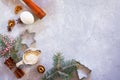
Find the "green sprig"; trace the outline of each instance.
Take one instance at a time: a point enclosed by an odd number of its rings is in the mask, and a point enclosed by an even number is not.
[[[57,78],[59,78],[63,80],[68,80],[74,75],[72,75],[74,71],[78,70],[77,69],[76,64],[77,64],[75,60],[64,61],[64,59],[62,55],[60,54],[62,53],[56,53],[58,54],[54,55],[53,60],[54,62],[53,63],[54,67],[45,73],[42,79],[43,80],[57,80]]]

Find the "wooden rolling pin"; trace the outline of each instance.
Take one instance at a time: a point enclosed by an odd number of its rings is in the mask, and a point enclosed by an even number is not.
[[[31,0],[22,0],[33,12],[35,15],[41,19],[47,14],[38,6]]]

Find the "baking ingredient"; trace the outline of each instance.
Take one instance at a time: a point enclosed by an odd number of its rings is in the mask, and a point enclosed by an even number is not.
[[[20,16],[20,20],[25,24],[30,24],[34,23],[34,16],[32,15],[33,14],[28,11],[25,11],[21,13]]]
[[[8,24],[7,28],[8,26],[8,31],[11,31],[12,29],[15,25],[15,20],[13,18],[12,20],[8,20]]]
[[[17,14],[22,10],[22,6],[18,5],[17,5],[14,10],[14,13]]]
[[[45,71],[45,70],[44,66],[40,65],[38,65],[37,69],[39,73],[44,73]]]

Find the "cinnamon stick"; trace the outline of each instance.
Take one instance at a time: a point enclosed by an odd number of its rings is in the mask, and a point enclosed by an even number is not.
[[[19,78],[23,77],[25,73],[19,68],[16,67],[16,63],[14,61],[10,56],[5,62],[4,64],[12,71],[13,71],[16,77]]]
[[[14,73],[17,78],[19,78],[23,77],[25,73],[20,69],[18,68],[17,67]]]
[[[9,67],[10,70],[12,70],[16,65],[12,58],[10,56],[5,62],[4,64]]]

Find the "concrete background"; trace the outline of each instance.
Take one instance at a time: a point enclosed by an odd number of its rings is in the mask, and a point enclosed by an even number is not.
[[[37,20],[34,24],[30,25],[16,25],[12,32],[10,33],[7,32],[7,20],[19,17],[19,14],[16,16],[13,11],[16,4],[16,3],[10,1],[10,4],[9,4],[5,1],[9,1],[10,0],[0,0],[0,33],[3,34],[8,34],[12,36],[17,37],[26,29],[27,29],[31,32],[35,32],[36,33],[35,40],[37,41],[36,45],[37,49],[38,47],[42,52],[40,59],[40,64],[44,65],[46,67],[46,71],[52,67],[52,56],[57,52],[62,52],[65,57],[66,60],[71,59],[75,59],[77,60],[92,70],[91,79],[92,80],[119,80],[120,78],[120,64],[119,59],[120,53],[120,0],[32,0],[40,6],[46,11],[47,15],[44,19],[41,20]],[[16,80],[10,71],[3,64],[3,59],[0,59],[0,80]],[[25,8],[26,11],[29,8]],[[31,79],[26,79],[29,80]]]

